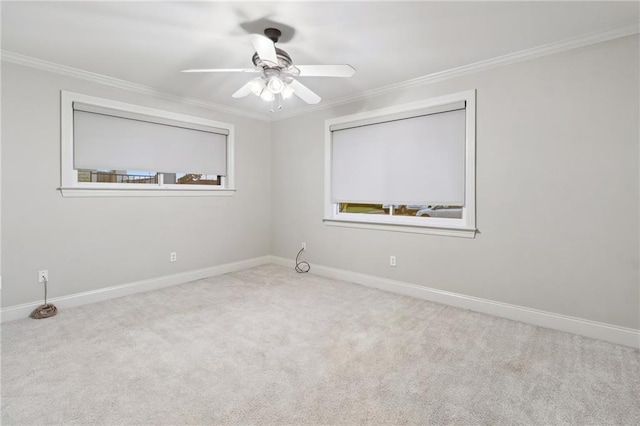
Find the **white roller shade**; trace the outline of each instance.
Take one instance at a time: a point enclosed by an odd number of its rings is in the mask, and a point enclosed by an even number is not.
[[[332,202],[384,203],[422,205],[463,205],[465,190],[465,109],[451,111],[337,130],[332,132],[332,171],[331,194]]]
[[[100,110],[96,110],[81,104],[74,103],[73,131],[74,145],[74,169],[85,169],[135,170],[177,173],[199,173],[225,176],[227,172],[226,163],[227,136],[218,132],[226,130],[192,124],[159,119],[152,121],[145,116],[126,113],[105,108]]]
[[[386,115],[383,117],[373,117],[331,125],[330,130],[334,131],[377,124],[429,115],[463,109],[467,106],[465,101],[458,101],[458,102],[426,107],[418,108]]]

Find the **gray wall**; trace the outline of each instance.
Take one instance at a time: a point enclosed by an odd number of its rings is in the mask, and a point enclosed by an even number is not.
[[[198,108],[3,62],[2,77],[2,307],[40,301],[43,293],[36,276],[37,269],[49,269],[51,298],[271,254],[293,259],[302,240],[308,243],[307,259],[314,263],[459,293],[632,328],[640,328],[639,259],[639,110],[638,36],[633,36],[413,89],[287,119],[272,124]],[[477,217],[480,233],[474,240],[404,233],[331,227],[323,225],[323,125],[329,118],[474,88],[477,92]],[[236,196],[229,198],[63,198],[57,190],[60,178],[59,91],[64,89],[236,124]],[[399,267],[389,268],[388,255],[397,255]],[[177,250],[179,262],[169,263],[168,254]]]
[[[317,264],[403,281],[433,288],[626,327],[639,328],[639,127],[638,36],[632,36],[388,95],[274,122],[272,133],[272,216],[273,254],[292,259],[302,241],[307,241],[307,259]],[[325,226],[323,222],[323,125],[326,118],[477,88],[477,222],[480,234],[470,239]],[[389,255],[397,255],[397,268],[388,267]]]
[[[62,296],[251,258],[270,254],[270,178],[271,152],[269,123],[223,114],[13,64],[3,62],[2,67],[2,307],[43,300],[42,285],[37,283],[37,270],[49,269],[50,297]],[[232,123],[236,125],[236,195],[232,197],[88,198],[63,198],[57,189],[60,183],[60,93],[61,89]],[[178,252],[178,262],[169,263],[170,251]]]

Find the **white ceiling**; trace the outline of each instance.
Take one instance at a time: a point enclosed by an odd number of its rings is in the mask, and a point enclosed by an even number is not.
[[[243,99],[234,99],[230,96],[252,76],[245,74],[186,74],[179,71],[186,68],[250,68],[253,51],[247,34],[262,31],[271,22],[284,32],[279,47],[287,51],[297,64],[321,64],[348,63],[357,69],[356,75],[348,79],[307,77],[299,79],[327,102],[438,72],[559,41],[636,24],[640,20],[638,2],[286,2],[53,2],[10,2],[2,1],[2,50],[11,52],[151,87],[167,94],[195,99],[263,115],[268,109],[267,103],[252,95]],[[304,108],[305,104],[295,97],[286,101],[285,111]]]

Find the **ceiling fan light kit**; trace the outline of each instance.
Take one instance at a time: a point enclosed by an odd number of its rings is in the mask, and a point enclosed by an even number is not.
[[[285,86],[285,83],[278,77],[280,76],[271,76],[267,81],[267,82],[266,86],[269,91],[274,94],[280,94],[283,90]]]
[[[264,100],[272,103],[270,111],[274,112],[274,101],[278,102],[278,110],[282,107],[282,100],[290,98],[294,94],[308,104],[318,104],[322,99],[310,89],[294,78],[311,76],[320,77],[350,77],[355,74],[355,69],[349,65],[303,65],[295,66],[289,54],[285,51],[275,46],[282,32],[274,28],[266,28],[263,35],[257,34],[250,34],[250,40],[256,50],[252,58],[255,69],[194,69],[182,70],[187,72],[257,72],[262,75],[249,81],[231,96],[235,98],[243,98],[252,93]]]

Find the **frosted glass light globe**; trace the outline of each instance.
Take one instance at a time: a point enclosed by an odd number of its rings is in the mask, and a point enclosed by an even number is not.
[[[292,88],[288,85],[284,87],[284,88],[282,91],[282,98],[284,99],[288,99],[294,92],[293,88]]]
[[[260,96],[261,92],[263,91],[265,86],[264,82],[262,78],[257,78],[253,80],[252,79],[251,89],[252,93],[256,95],[256,96]]]
[[[274,99],[274,94],[272,93],[268,90],[263,90],[260,96],[263,100],[268,101],[273,101]]]
[[[273,94],[277,94],[282,92],[285,86],[283,81],[277,76],[271,76],[267,82],[267,89]]]

